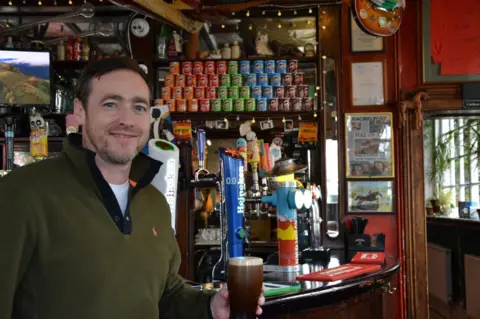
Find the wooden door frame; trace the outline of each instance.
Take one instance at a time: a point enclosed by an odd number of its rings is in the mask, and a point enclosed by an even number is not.
[[[423,117],[422,100],[429,96],[424,92],[418,92],[412,101],[405,100],[398,103],[399,117],[398,129],[401,137],[400,141],[402,150],[401,164],[403,168],[401,177],[402,193],[400,200],[403,211],[403,220],[401,220],[403,251],[402,261],[405,290],[404,297],[407,319],[429,319],[427,251],[426,218],[424,184],[423,124]]]

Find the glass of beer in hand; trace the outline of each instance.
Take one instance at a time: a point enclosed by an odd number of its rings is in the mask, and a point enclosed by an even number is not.
[[[258,301],[262,292],[263,284],[263,258],[244,256],[246,257],[235,257],[229,259],[227,287],[228,287],[230,307],[230,319],[256,319],[256,310],[258,306]]]

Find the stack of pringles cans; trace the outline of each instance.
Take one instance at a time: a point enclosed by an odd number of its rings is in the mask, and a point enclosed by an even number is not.
[[[315,87],[304,84],[304,74],[299,69],[298,60],[272,60],[240,61],[233,60],[225,61],[170,62],[169,74],[165,76],[165,82],[161,92],[161,99],[158,103],[167,104],[171,112],[244,112],[265,111],[278,112],[290,112],[313,111]]]

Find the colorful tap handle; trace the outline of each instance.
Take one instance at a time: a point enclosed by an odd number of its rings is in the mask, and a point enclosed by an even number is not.
[[[244,166],[243,159],[236,151],[226,148],[219,148],[220,157],[222,184],[225,202],[225,215],[227,219],[227,225],[228,257],[233,257],[244,256],[243,249],[245,234],[243,223],[245,201],[246,191],[244,173]]]
[[[205,168],[204,167],[205,148],[206,140],[206,133],[204,129],[197,129],[197,134],[196,132],[197,140],[197,148],[199,164],[199,169]]]

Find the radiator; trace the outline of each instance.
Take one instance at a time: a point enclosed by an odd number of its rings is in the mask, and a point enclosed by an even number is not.
[[[452,264],[451,250],[434,244],[428,243],[428,277],[429,293],[441,301],[448,305],[450,302],[452,295],[452,273],[451,262]]]
[[[465,279],[466,301],[466,310],[468,315],[473,318],[480,318],[480,305],[479,301],[480,291],[480,257],[469,255],[464,255],[465,275]]]

